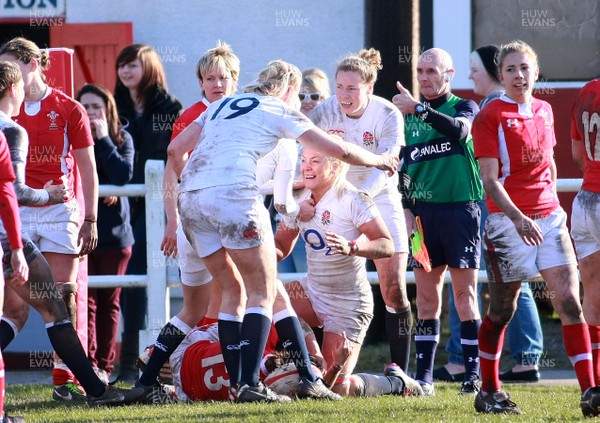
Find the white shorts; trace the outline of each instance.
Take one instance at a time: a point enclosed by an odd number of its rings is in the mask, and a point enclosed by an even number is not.
[[[202,258],[199,257],[196,252],[188,241],[183,232],[181,225],[177,226],[177,247],[178,253],[177,260],[180,270],[182,284],[188,286],[201,286],[207,284],[212,280],[212,276],[208,271]]]
[[[392,192],[386,190],[375,196],[373,200],[378,208],[385,223],[390,233],[394,244],[395,253],[409,253],[408,242],[408,238],[405,220],[404,213],[401,203],[401,196],[398,191]]]
[[[588,191],[580,190],[574,200],[572,209],[571,224],[571,235],[574,240],[578,259],[582,259],[600,251],[600,193],[596,193]]]
[[[262,198],[256,186],[234,185],[227,185],[180,193],[179,198],[179,209],[183,230],[188,240],[200,257],[204,258],[223,247],[230,249],[248,249],[264,244],[274,245],[274,241],[269,214],[263,203]]]
[[[576,264],[576,258],[566,224],[567,216],[562,208],[558,207],[546,217],[534,220],[540,228],[544,238],[540,246],[528,246],[523,242],[511,220],[503,213],[492,213],[488,215],[485,224],[484,246],[485,246],[487,276],[490,282],[513,282],[531,279],[543,270],[559,266]]]
[[[22,226],[22,230],[27,233],[35,244],[37,245],[41,252],[49,252],[65,254],[78,254],[80,250],[78,243],[80,214],[79,209],[79,205],[76,199],[69,200],[69,202],[40,207],[30,207],[24,206],[20,207],[20,214]]]
[[[309,277],[305,277],[299,281],[311,302],[313,310],[321,323],[324,331],[341,334],[345,331],[348,339],[361,345],[373,316],[374,302],[371,289],[358,290],[350,296],[342,296],[338,294],[326,294],[315,289],[316,283],[311,281]]]

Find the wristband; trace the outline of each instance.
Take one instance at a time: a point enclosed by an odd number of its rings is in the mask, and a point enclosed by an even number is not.
[[[348,255],[350,256],[358,254],[358,246],[355,239],[351,241],[349,241],[350,251]]]
[[[96,220],[88,219],[84,219],[84,222],[94,223],[98,223],[97,222]]]

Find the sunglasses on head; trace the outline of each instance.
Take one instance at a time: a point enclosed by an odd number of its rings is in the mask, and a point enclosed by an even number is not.
[[[309,94],[303,93],[299,93],[299,97],[300,101],[304,101],[307,97],[308,98],[313,101],[318,101],[322,98],[321,94],[317,93],[307,93]]]

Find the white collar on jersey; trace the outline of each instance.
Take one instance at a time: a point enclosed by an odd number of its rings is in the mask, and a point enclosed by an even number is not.
[[[518,112],[521,116],[529,118],[533,117],[532,104],[532,102],[526,103],[518,103],[514,100],[509,97],[505,94],[500,95],[500,99],[508,103],[515,104],[519,105],[518,106]]]

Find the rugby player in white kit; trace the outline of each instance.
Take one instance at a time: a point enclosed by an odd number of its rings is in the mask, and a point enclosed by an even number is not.
[[[301,171],[307,192],[301,200],[306,200],[301,206],[314,209],[311,220],[294,222],[286,218],[275,234],[275,239],[279,260],[289,254],[300,232],[306,243],[308,276],[301,281],[289,283],[286,287],[298,316],[310,325],[323,327],[323,355],[327,363],[335,363],[335,345],[347,337],[351,344],[351,353],[341,368],[341,372],[333,388],[334,392],[346,396],[355,391],[356,378],[349,378],[357,361],[363,339],[373,316],[373,297],[366,271],[366,258],[374,259],[390,257],[394,254],[394,244],[379,211],[371,198],[358,190],[344,178],[346,167],[342,162],[307,148],[302,155]],[[398,368],[396,376],[402,377],[402,370]],[[387,384],[387,379],[381,379]]]
[[[396,156],[404,144],[404,122],[402,114],[388,101],[372,94],[378,70],[382,68],[380,54],[376,49],[363,50],[357,54],[346,56],[337,66],[335,78],[335,96],[329,98],[314,108],[310,116],[311,120],[320,128],[332,134],[338,135],[348,143],[357,145],[367,151],[377,154],[387,153]],[[398,189],[398,174],[390,176],[376,169],[359,166],[351,166],[346,179],[356,187],[370,196],[378,207],[392,237],[394,244],[394,253],[391,257],[374,260],[378,275],[380,288],[386,307],[385,319],[391,359],[406,372],[409,363],[412,319],[411,307],[407,297],[405,277],[408,253],[408,239],[401,199]]]

